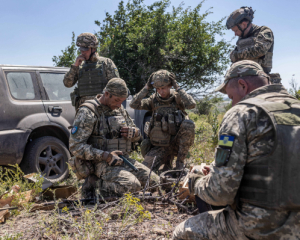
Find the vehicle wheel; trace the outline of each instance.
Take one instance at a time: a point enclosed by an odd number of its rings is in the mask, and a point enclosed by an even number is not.
[[[67,178],[69,173],[68,168],[67,162],[70,157],[70,153],[64,143],[58,139],[54,137],[48,136],[38,138],[33,141],[28,143],[26,147],[25,153],[22,161],[20,167],[25,174],[36,172],[39,172],[47,179],[52,182],[56,182],[61,181]]]

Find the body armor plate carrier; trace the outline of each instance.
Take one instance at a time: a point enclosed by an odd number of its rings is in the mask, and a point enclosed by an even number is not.
[[[131,153],[132,145],[131,140],[126,139],[122,137],[120,133],[120,129],[127,126],[124,116],[120,115],[121,116],[105,116],[103,112],[98,112],[97,106],[98,108],[99,104],[94,100],[90,100],[85,102],[85,103],[81,105],[87,107],[95,113],[98,119],[99,131],[98,135],[91,135],[87,142],[87,143],[92,145],[95,148],[110,152],[112,151],[119,150],[125,153]]]
[[[239,197],[241,202],[246,202],[261,207],[282,210],[300,210],[300,160],[299,156],[300,136],[300,102],[288,94],[271,92],[243,101],[237,104],[249,104],[254,105],[264,110],[268,115],[272,121],[275,132],[275,142],[274,147],[271,153],[252,162],[245,164],[244,173],[239,192]]]
[[[100,59],[96,62],[86,62],[82,65],[79,68],[78,90],[79,94],[80,97],[87,96],[94,96],[102,92],[108,82],[104,70],[104,58],[100,57]]]

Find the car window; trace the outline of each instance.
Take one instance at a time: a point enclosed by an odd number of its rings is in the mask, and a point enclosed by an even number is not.
[[[46,92],[49,98],[49,100],[70,101],[70,93],[73,91],[74,87],[70,88],[66,88],[63,83],[63,80],[65,73],[44,73],[40,72],[41,79]]]
[[[11,94],[15,99],[26,100],[30,100],[35,99],[35,94],[34,87],[31,74],[27,72],[8,72],[6,76]]]

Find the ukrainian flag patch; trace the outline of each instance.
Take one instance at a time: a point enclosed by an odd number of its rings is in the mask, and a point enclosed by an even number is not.
[[[233,144],[235,137],[233,136],[221,135],[219,141],[219,146],[232,147],[233,145]]]

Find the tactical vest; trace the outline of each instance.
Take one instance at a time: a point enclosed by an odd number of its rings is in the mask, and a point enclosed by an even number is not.
[[[184,111],[184,107],[177,93],[173,93],[175,94],[166,100],[161,99],[157,94],[152,95],[151,97],[152,113],[152,117],[150,121],[150,126],[144,128],[149,129],[147,134],[150,138],[151,144],[155,146],[169,146],[172,136],[176,135],[183,120],[188,119],[187,113]]]
[[[88,96],[94,96],[102,92],[106,85],[108,81],[106,77],[106,75],[104,71],[104,62],[105,58],[101,57],[100,58],[97,62],[95,62],[87,61],[79,67],[78,89],[79,97]]]
[[[258,107],[262,109],[267,113],[271,120],[276,133],[274,147],[270,154],[246,164],[244,169],[244,173],[239,192],[239,198],[241,202],[246,202],[260,207],[281,210],[300,210],[300,159],[299,155],[300,137],[300,101],[287,94],[277,93],[273,92],[260,95],[243,101],[237,104],[250,104]]]
[[[237,47],[238,51],[239,51],[255,46],[255,45],[257,41],[257,36],[260,32],[266,30],[264,29],[269,29],[268,27],[264,26],[261,27],[255,26],[255,28],[251,34],[253,36],[242,39],[242,38],[237,41]],[[250,58],[248,59],[242,59],[245,60],[251,60],[256,62],[260,64],[265,72],[268,73],[271,71],[272,67],[273,50],[274,46],[274,41],[272,45],[270,48],[266,54],[266,55],[263,56],[255,59]]]
[[[88,140],[87,143],[92,145],[94,149],[95,148],[100,149],[104,151],[112,151],[119,150],[126,154],[130,153],[132,148],[131,141],[122,137],[120,133],[120,129],[127,126],[125,118],[121,113],[115,116],[105,116],[103,112],[98,111],[99,103],[95,100],[91,100],[84,102],[80,107],[84,106],[89,108],[90,110],[94,112],[97,117],[98,134],[93,133]]]

